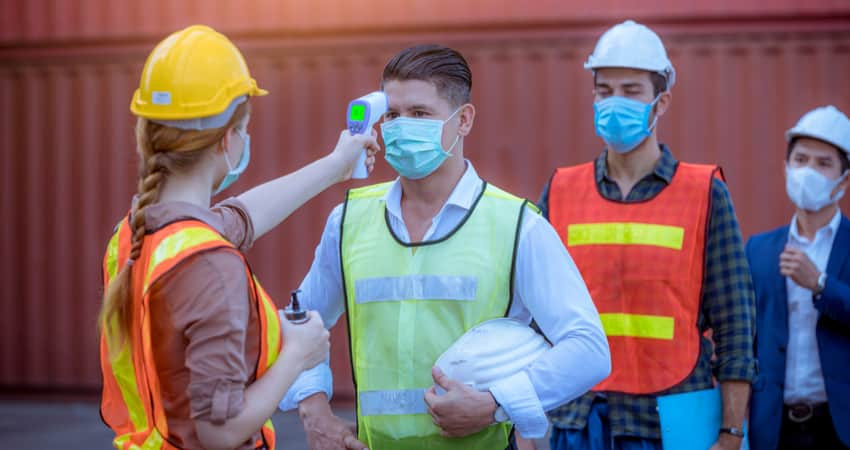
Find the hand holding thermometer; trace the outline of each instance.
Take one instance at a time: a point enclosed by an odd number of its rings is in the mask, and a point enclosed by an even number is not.
[[[307,322],[309,318],[306,310],[301,309],[298,299],[298,294],[300,290],[291,291],[291,304],[284,310],[284,314],[287,320],[288,320],[294,324],[301,324]]]
[[[351,134],[366,134],[371,132],[372,128],[386,112],[388,105],[387,96],[381,91],[376,91],[351,101],[348,106],[347,121],[347,126]],[[364,179],[368,177],[368,172],[365,162],[367,156],[364,148],[353,170],[352,178],[359,179]]]

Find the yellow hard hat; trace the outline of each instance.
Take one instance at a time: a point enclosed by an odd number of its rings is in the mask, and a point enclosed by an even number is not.
[[[243,56],[238,49],[228,38],[209,27],[201,25],[194,25],[172,34],[157,45],[148,57],[143,69],[139,88],[135,91],[130,107],[133,114],[149,119],[160,120],[181,120],[213,116],[224,112],[234,100],[246,95],[253,96],[265,95],[269,92],[258,87],[256,81],[251,77]]]

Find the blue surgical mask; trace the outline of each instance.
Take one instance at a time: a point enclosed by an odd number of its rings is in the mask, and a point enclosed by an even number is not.
[[[594,120],[596,134],[602,138],[611,149],[618,153],[627,153],[633,150],[645,140],[650,135],[657,122],[657,116],[650,126],[648,122],[653,107],[660,97],[656,97],[654,101],[648,104],[621,96],[613,96],[594,103]]]
[[[250,161],[250,135],[236,127],[236,132],[244,142],[242,155],[236,167],[232,167],[230,161],[225,151],[224,157],[229,170],[213,193],[215,195],[230,187],[246,169]]]
[[[385,145],[385,160],[403,177],[414,180],[426,177],[435,171],[450,155],[452,150],[459,140],[459,134],[447,152],[442,147],[443,126],[461,109],[457,108],[446,120],[422,119],[400,117],[381,124],[382,135]]]

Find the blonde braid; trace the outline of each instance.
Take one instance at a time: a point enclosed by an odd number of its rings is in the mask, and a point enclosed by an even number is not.
[[[140,156],[140,174],[136,201],[131,212],[131,248],[128,261],[109,284],[104,294],[104,301],[99,321],[109,342],[110,357],[116,356],[127,340],[126,332],[132,323],[132,305],[130,292],[132,267],[134,263],[140,256],[144,237],[146,233],[145,210],[148,206],[157,202],[166,175],[169,171],[170,160],[168,152],[156,153],[151,139],[152,135],[149,129],[154,124],[140,117],[136,127],[137,149]],[[117,323],[112,323],[113,318],[117,319]]]
[[[160,190],[168,172],[170,159],[168,153],[155,153],[147,159],[146,165],[147,171],[147,175],[139,179],[137,199],[132,212],[131,229],[133,233],[132,238],[132,246],[129,259],[136,261],[140,255],[143,239],[146,232],[145,209],[159,200]]]

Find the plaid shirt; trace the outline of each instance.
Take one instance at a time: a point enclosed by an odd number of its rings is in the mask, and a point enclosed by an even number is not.
[[[702,338],[698,363],[690,377],[664,393],[677,393],[712,388],[714,376],[720,381],[732,380],[753,381],[756,374],[756,362],[753,352],[753,343],[755,328],[755,302],[750,274],[743,247],[742,238],[730,195],[724,182],[714,179],[711,188],[710,222],[706,246],[705,269],[698,326],[701,332],[712,329],[716,348],[706,337]],[[661,439],[655,396],[606,393],[609,410],[611,433],[616,436],[633,436],[652,439]],[[602,195],[609,200],[631,202],[645,201],[654,197],[670,183],[676,170],[678,162],[666,146],[661,145],[662,154],[651,173],[638,182],[624,200],[618,185],[607,175],[606,150],[595,161],[596,182]],[[596,393],[589,392],[575,400],[550,412],[554,426],[570,429],[584,429]],[[544,215],[548,218],[549,183],[546,184],[539,205]]]

